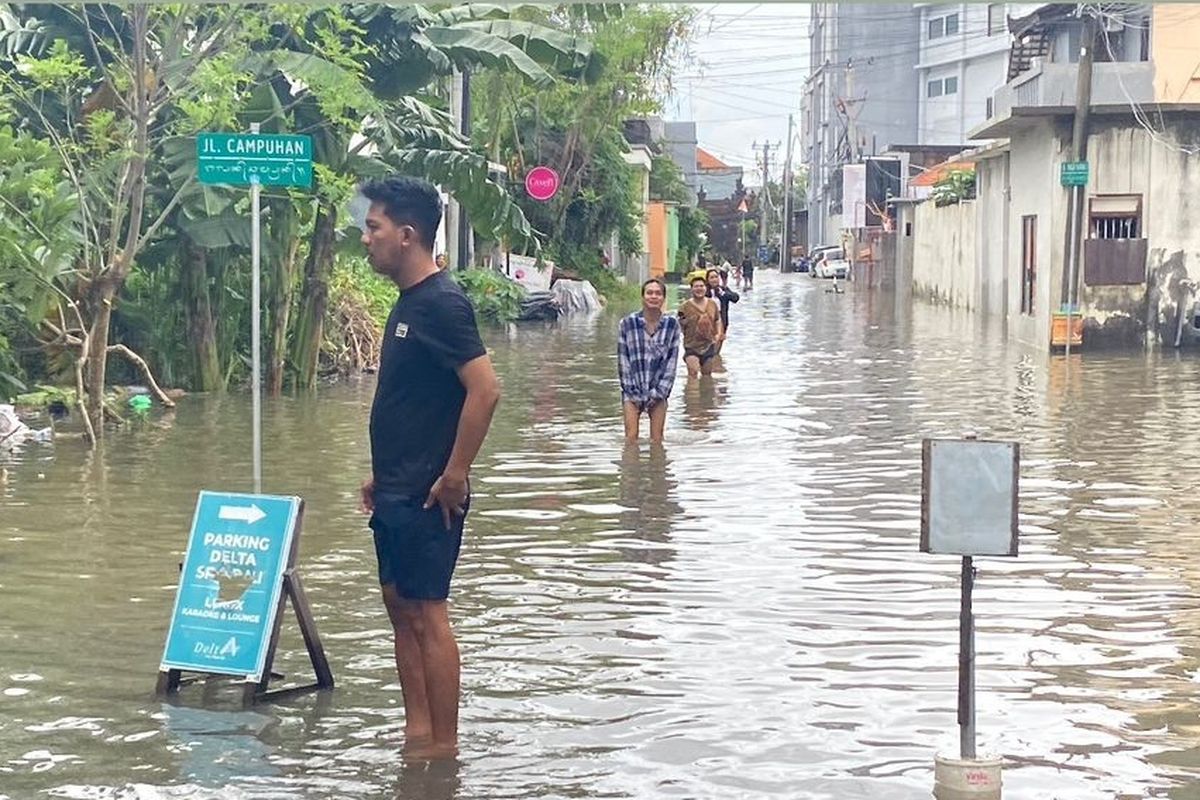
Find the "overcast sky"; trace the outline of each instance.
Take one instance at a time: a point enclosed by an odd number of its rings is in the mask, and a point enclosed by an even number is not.
[[[780,145],[778,156],[772,153],[772,174],[777,178],[781,174],[788,133],[788,112],[794,112],[799,127],[799,108],[803,83],[808,71],[808,5],[770,2],[766,3],[727,3],[698,5],[699,15],[689,63],[679,68],[674,95],[666,101],[664,117],[669,120],[694,120],[697,124],[699,145],[729,164],[747,168],[746,184],[759,185],[761,168],[751,143]]]

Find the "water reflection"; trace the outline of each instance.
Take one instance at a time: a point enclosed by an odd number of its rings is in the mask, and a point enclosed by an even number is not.
[[[170,423],[155,419],[118,433],[95,455],[66,440],[1,456],[8,475],[0,483],[0,795],[115,799],[157,797],[217,798],[778,797],[928,800],[934,752],[955,748],[957,562],[918,554],[920,438],[964,433],[1022,442],[1021,557],[981,561],[977,591],[980,748],[1006,756],[1006,797],[1074,799],[1196,796],[1200,573],[1194,560],[1200,504],[1193,453],[1200,451],[1200,363],[1195,358],[1086,353],[1067,364],[1004,339],[976,317],[857,293],[825,294],[821,281],[766,272],[738,306],[721,374],[692,382],[680,375],[668,414],[666,448],[622,448],[614,346],[617,312],[554,326],[513,327],[489,337],[506,395],[473,479],[476,501],[456,579],[453,612],[464,656],[461,761],[427,765],[403,760],[402,707],[368,534],[354,497],[368,464],[365,423],[374,383],[367,379],[265,403],[267,490],[306,498],[300,567],[339,687],[324,700],[304,697],[243,713],[191,686],[176,709],[150,702],[185,537],[198,489],[249,489],[248,405],[241,396],[186,398]],[[290,617],[285,623],[276,666],[291,676],[311,669]]]
[[[691,431],[700,432],[710,431],[719,417],[719,412],[726,399],[727,390],[720,377],[708,376],[700,376],[696,378],[688,378],[682,388],[683,414],[686,428]]]
[[[281,774],[279,769],[269,759],[274,749],[263,740],[278,723],[274,717],[255,711],[213,711],[202,708],[163,703],[158,716],[163,722],[170,750],[180,755],[178,774],[185,781],[200,787],[222,788],[249,778],[267,778]],[[211,692],[206,692],[206,699],[211,702],[215,698]]]
[[[622,533],[631,538],[631,544],[622,549],[631,560],[659,566],[669,561],[673,552],[669,536],[675,518],[682,512],[682,508],[673,496],[677,483],[667,449],[661,444],[640,445],[636,443],[626,443],[620,460],[619,489],[620,521]]]
[[[460,772],[463,764],[458,758],[433,760],[403,760],[393,794],[395,800],[455,800],[459,795],[461,785]]]

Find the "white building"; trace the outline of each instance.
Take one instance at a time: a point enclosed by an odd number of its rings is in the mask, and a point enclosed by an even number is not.
[[[921,15],[918,72],[920,91],[918,106],[918,144],[961,145],[969,141],[969,132],[992,116],[991,101],[993,93],[1006,83],[1010,37],[1007,26],[1008,13],[1019,14],[1024,9],[1038,4],[991,4],[956,3],[952,4],[923,4],[919,6]]]

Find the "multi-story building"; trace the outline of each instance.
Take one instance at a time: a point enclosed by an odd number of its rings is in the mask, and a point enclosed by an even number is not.
[[[898,225],[900,241],[913,242],[912,284],[924,293],[1004,318],[1010,336],[1036,346],[1063,345],[1079,336],[1084,347],[1200,343],[1200,315],[1195,287],[1200,286],[1200,228],[1194,225],[1200,194],[1200,137],[1200,93],[1195,42],[1200,38],[1200,4],[1123,5],[1118,8],[1047,4],[1026,15],[1011,17],[1007,82],[994,93],[992,113],[971,135],[987,144],[963,157],[976,165],[976,199],[943,207],[924,202]],[[1082,39],[1096,31],[1086,125],[1080,118],[1078,142],[1074,133]]]
[[[842,207],[842,165],[882,152],[895,145],[916,143],[918,119],[918,60],[922,11],[908,4],[861,4],[813,3],[809,28],[811,72],[806,82],[802,110],[802,158],[808,169],[809,240],[814,246],[836,240],[840,234]]]
[[[921,4],[919,61],[917,67],[919,88],[917,144],[961,145],[967,142],[969,132],[989,117],[992,93],[1005,83],[1009,45],[1007,22],[1007,5],[1003,3],[986,4]]]
[[[689,201],[694,204],[699,186],[697,172],[697,124],[691,121],[667,121],[664,125],[662,144],[663,149],[680,168],[689,191]]]
[[[992,96],[1007,80],[1010,37],[1008,18],[1023,16],[1046,4],[965,3],[943,4],[918,4],[920,16],[920,44],[917,68],[919,88],[918,145],[963,145],[969,141],[969,133],[993,115]]]

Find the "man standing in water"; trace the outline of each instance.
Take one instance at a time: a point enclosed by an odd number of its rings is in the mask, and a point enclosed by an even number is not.
[[[681,329],[677,319],[663,314],[666,296],[666,286],[660,279],[652,278],[642,285],[642,311],[630,314],[621,320],[618,333],[618,369],[622,393],[624,429],[627,442],[637,441],[641,416],[644,412],[649,417],[651,442],[659,443],[663,439],[668,399],[674,383],[677,366]]]
[[[456,752],[460,681],[459,651],[449,621],[447,599],[469,505],[469,470],[485,438],[500,395],[498,380],[480,338],[471,304],[447,271],[439,270],[433,255],[435,233],[442,217],[441,202],[435,187],[423,181],[397,176],[364,184],[360,192],[370,203],[362,239],[373,270],[393,280],[402,292],[387,321],[370,426],[372,476],[361,486],[361,506],[371,519],[384,603],[393,628],[395,657],[404,700],[406,745],[414,754],[447,758]]]
[[[751,290],[753,286],[754,262],[748,254],[742,261],[741,266],[742,286],[743,290]]]
[[[691,297],[682,304],[678,313],[682,325],[684,353],[689,376],[693,378],[701,374],[712,375],[712,359],[717,355],[717,344],[723,336],[718,302],[707,296],[707,284],[705,278],[698,276],[691,281]]]

